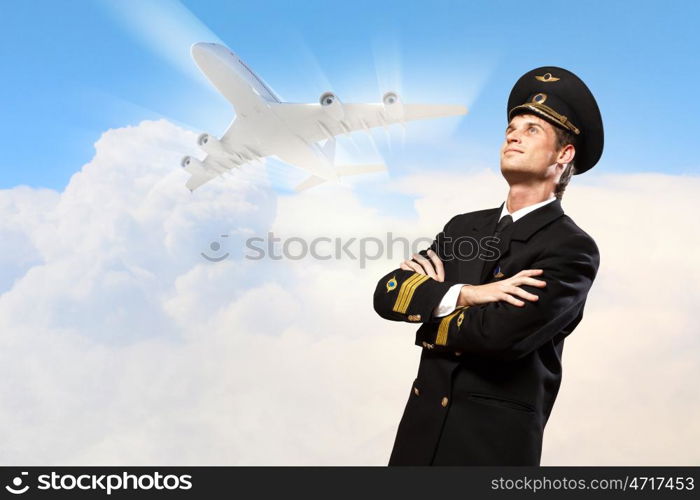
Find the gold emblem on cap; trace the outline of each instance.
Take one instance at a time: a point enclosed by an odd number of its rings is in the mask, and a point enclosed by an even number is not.
[[[537,93],[539,94],[534,95],[531,101],[539,104],[543,104],[546,100],[547,98],[547,94],[541,93]]]
[[[386,283],[387,293],[393,290],[397,287],[397,282],[395,276],[394,276]]]
[[[555,77],[550,73],[544,73],[546,74],[540,76],[538,75],[534,77],[539,81],[546,82],[554,82],[559,81],[559,78]]]

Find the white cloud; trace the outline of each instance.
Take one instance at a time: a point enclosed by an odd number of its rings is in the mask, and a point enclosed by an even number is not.
[[[196,135],[162,121],[107,132],[96,145],[96,155],[61,193],[20,187],[0,192],[0,237],[4,243],[0,295],[0,355],[2,464],[385,464],[420,355],[411,325],[387,322],[374,315],[371,302],[375,281],[403,258],[368,261],[364,270],[353,259],[252,260],[243,258],[245,237],[273,232],[280,237],[384,237],[387,230],[406,238],[433,237],[453,214],[499,205],[505,195],[505,182],[492,170],[456,176],[433,172],[398,180],[390,187],[397,195],[416,196],[417,217],[389,217],[381,206],[363,204],[347,186],[326,186],[298,195],[278,196],[262,185],[234,180],[214,182],[191,194],[183,187],[187,175],[177,167],[181,154],[192,154]],[[700,350],[691,314],[699,296],[692,286],[700,271],[693,259],[700,243],[689,214],[698,179],[658,175],[614,176],[591,173],[575,179],[564,199],[565,210],[598,241],[602,256],[601,272],[590,296],[584,319],[565,347],[563,386],[545,435],[544,464],[696,464],[699,409],[693,386]],[[201,253],[231,255],[220,263],[206,262]],[[218,253],[209,246],[214,240],[222,244]]]

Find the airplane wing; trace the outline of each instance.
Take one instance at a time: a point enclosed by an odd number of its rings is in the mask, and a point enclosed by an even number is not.
[[[226,172],[228,170],[222,165],[220,165],[207,155],[203,161],[201,161],[188,157],[183,160],[183,167],[191,176],[186,183],[186,187],[191,191],[193,191],[210,180]]]
[[[270,103],[271,110],[284,122],[301,137],[310,142],[317,142],[339,135],[409,121],[460,115],[467,113],[466,107],[458,105],[421,104],[405,103],[397,104],[395,109],[387,108],[383,103],[354,103],[342,104],[342,117],[333,117],[319,104]]]
[[[244,137],[240,133],[240,126],[238,121],[234,120],[222,137],[220,142],[206,134],[201,135],[199,141],[205,136],[213,142],[209,145],[210,151],[202,161],[186,156],[183,161],[183,168],[192,175],[186,184],[187,188],[193,191],[210,180],[229,171],[234,168],[238,168],[249,162],[259,160],[263,157],[255,145],[244,143]]]

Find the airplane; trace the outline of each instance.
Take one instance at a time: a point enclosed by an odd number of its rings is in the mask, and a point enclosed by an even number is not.
[[[191,46],[191,57],[210,83],[233,105],[235,117],[220,140],[205,132],[198,137],[197,143],[207,155],[202,161],[187,155],[180,164],[191,176],[185,184],[191,192],[212,179],[250,162],[260,162],[268,156],[275,156],[284,162],[307,170],[311,175],[294,189],[302,191],[343,176],[386,170],[384,164],[335,166],[334,161],[336,136],[374,128],[408,121],[467,114],[467,108],[459,105],[403,103],[396,92],[385,92],[381,103],[342,103],[333,92],[324,92],[317,103],[286,103],[232,51],[220,44],[200,42]]]

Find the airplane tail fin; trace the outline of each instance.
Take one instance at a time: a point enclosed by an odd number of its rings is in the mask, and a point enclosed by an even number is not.
[[[385,164],[362,164],[358,165],[342,165],[337,167],[337,174],[340,176],[346,176],[353,175],[362,174],[387,170]]]
[[[361,164],[359,165],[344,165],[336,167],[336,172],[338,176],[346,176],[370,173],[372,172],[385,171],[387,167],[383,164]],[[327,179],[313,175],[295,187],[295,191],[300,192],[312,188],[327,181]]]
[[[309,189],[327,181],[324,178],[312,175],[308,178],[295,187],[295,191],[300,192]]]

